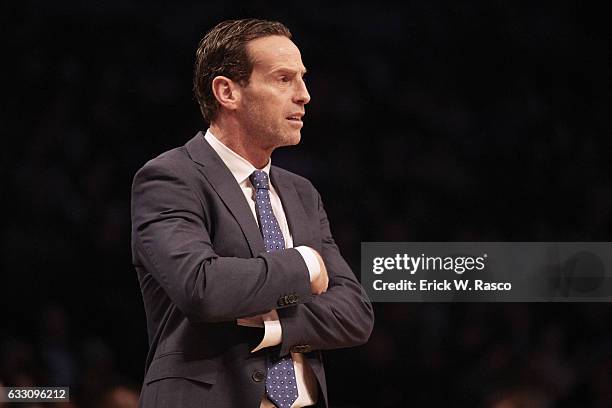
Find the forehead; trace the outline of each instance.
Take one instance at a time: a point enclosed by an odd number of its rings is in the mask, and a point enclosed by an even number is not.
[[[300,52],[296,45],[289,39],[283,36],[267,36],[250,41],[247,45],[247,49],[250,57],[256,69],[273,70],[279,68],[288,68],[300,71],[305,71],[301,58]]]

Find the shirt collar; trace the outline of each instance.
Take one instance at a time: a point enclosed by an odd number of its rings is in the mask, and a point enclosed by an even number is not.
[[[235,178],[239,185],[242,183],[257,169],[252,164],[225,145],[211,133],[210,129],[208,129],[204,137],[219,156]],[[269,173],[271,165],[271,158],[262,170],[269,176]]]

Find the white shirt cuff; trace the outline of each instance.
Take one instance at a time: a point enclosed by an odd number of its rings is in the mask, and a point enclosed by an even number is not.
[[[282,330],[279,318],[276,310],[271,310],[271,311],[261,316],[263,320],[264,328],[264,336],[260,344],[251,351],[251,354],[263,348],[268,347],[274,346],[280,344],[282,340]]]
[[[313,282],[320,274],[320,265],[316,256],[313,249],[309,247],[305,246],[299,246],[295,248],[302,256],[309,272],[310,278],[310,282]]]

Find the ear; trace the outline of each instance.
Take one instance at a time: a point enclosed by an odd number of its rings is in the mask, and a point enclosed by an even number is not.
[[[235,82],[224,76],[216,76],[212,82],[212,91],[219,104],[229,110],[234,110],[237,108],[240,101],[241,93],[240,86]]]

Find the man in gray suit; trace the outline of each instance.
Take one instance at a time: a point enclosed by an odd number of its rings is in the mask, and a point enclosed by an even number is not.
[[[328,400],[321,351],[365,344],[374,324],[371,304],[334,242],[320,196],[308,180],[272,165],[269,157],[276,147],[298,144],[306,105],[310,99],[303,77],[306,70],[288,29],[281,23],[250,19],[222,22],[203,37],[196,55],[194,90],[209,129],[198,133],[183,146],[169,151],[146,163],[135,175],[132,192],[132,251],[145,305],[150,346],[140,404],[145,408],[236,407],[281,407],[328,406]]]

